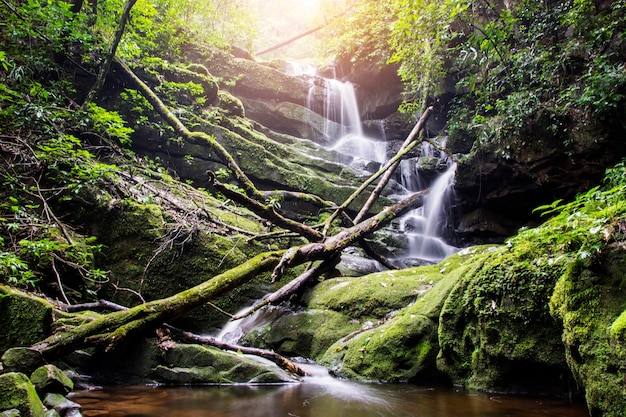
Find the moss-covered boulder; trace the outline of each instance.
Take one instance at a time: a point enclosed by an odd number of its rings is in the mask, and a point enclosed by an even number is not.
[[[212,383],[221,384],[244,383],[271,383],[294,382],[293,378],[278,367],[259,362],[243,355],[200,345],[180,343],[169,343],[165,346],[160,346],[155,338],[134,338],[105,356],[100,353],[94,353],[88,358],[67,358],[70,364],[77,365],[79,360],[82,369],[92,375],[98,381],[126,384],[167,383],[183,384],[194,383]]]
[[[559,279],[550,301],[551,312],[563,327],[562,336],[568,364],[579,384],[584,387],[586,400],[591,416],[617,417],[626,415],[626,390],[624,381],[626,377],[626,312],[626,257],[623,250],[618,250],[591,261],[580,261],[573,263]]]
[[[48,364],[38,368],[31,374],[30,379],[39,394],[43,396],[48,393],[55,393],[65,395],[72,391],[74,387],[74,383],[68,376],[64,374],[62,370],[52,364]]]
[[[12,372],[0,375],[0,411],[15,409],[19,410],[21,417],[43,417],[44,413],[44,406],[37,393],[34,386],[26,375]]]
[[[516,252],[503,247],[488,256],[476,259],[475,265],[463,275],[447,297],[440,313],[438,336],[440,347],[437,367],[455,382],[474,389],[516,392],[525,392],[532,390],[542,393],[564,393],[575,387],[566,364],[560,334],[560,328],[550,315],[547,303],[555,283],[563,268],[562,262],[544,263],[521,256]]]
[[[333,343],[338,339],[361,328],[361,323],[357,320],[353,320],[343,314],[328,310],[307,309],[302,311],[288,314],[282,316],[270,324],[254,330],[244,337],[243,344],[271,349],[287,356],[296,356],[316,359]]]
[[[3,317],[0,321],[0,354],[11,347],[18,346],[29,346],[43,339],[49,334],[52,321],[52,305],[43,299],[10,287],[5,285],[0,284],[0,317]]]
[[[390,318],[380,321],[378,325],[355,336],[339,340],[326,351],[321,362],[332,369],[335,374],[351,378],[382,381],[425,381],[437,378],[436,357],[439,349],[437,332],[439,320],[439,313],[450,291],[473,264],[476,257],[486,249],[477,249],[454,255],[438,265],[413,268],[402,271],[400,280],[404,279],[410,283],[402,292],[416,300],[413,304],[401,310]],[[364,305],[364,299],[356,299],[355,306]],[[374,274],[370,276],[380,280],[381,274]],[[382,288],[388,289],[392,281]],[[384,292],[378,292],[380,296],[384,299]]]

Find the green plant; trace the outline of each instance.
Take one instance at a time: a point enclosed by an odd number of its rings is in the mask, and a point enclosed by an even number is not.
[[[107,110],[93,103],[87,103],[88,115],[90,123],[94,130],[100,134],[112,139],[118,140],[121,145],[130,145],[131,141],[131,135],[134,131],[133,129],[126,126],[126,121],[117,112]]]
[[[21,286],[33,287],[38,283],[39,279],[29,267],[27,262],[21,259],[13,252],[8,252],[0,251],[0,281],[10,284]]]

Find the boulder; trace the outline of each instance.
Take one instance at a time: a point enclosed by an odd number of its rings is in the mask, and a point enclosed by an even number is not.
[[[52,320],[52,305],[43,299],[9,287],[5,285],[0,285],[0,318],[0,333],[2,336],[0,339],[0,353],[14,346],[29,346],[45,338],[49,333]]]
[[[0,411],[18,409],[20,417],[43,417],[44,413],[44,407],[36,391],[34,386],[30,381],[26,375],[20,373],[11,372],[0,375]]]
[[[48,393],[44,398],[43,404],[49,409],[53,409],[60,415],[64,417],[69,417],[76,414],[80,415],[81,406],[78,404],[68,399],[61,394],[57,393]]]
[[[42,397],[49,393],[55,393],[63,395],[67,394],[73,390],[74,385],[71,379],[63,373],[63,371],[54,365],[48,364],[36,369],[31,375],[30,379],[37,391]]]
[[[320,362],[330,368],[333,373],[340,376],[358,379],[384,381],[432,381],[441,376],[436,367],[436,357],[439,350],[437,332],[439,324],[439,313],[449,293],[470,266],[476,255],[488,249],[484,248],[457,254],[437,265],[409,268],[400,272],[395,281],[399,287],[397,292],[416,301],[414,303],[379,321],[358,334],[339,340],[327,349]],[[392,281],[382,281],[388,285],[379,291],[374,299],[384,300],[384,294],[393,291],[391,287]],[[364,303],[357,298],[353,304],[358,310]],[[385,273],[373,274],[379,280]],[[401,302],[405,307],[408,302],[406,298]],[[349,294],[350,289],[347,285],[344,293]],[[353,285],[359,286],[358,280],[354,280]],[[408,285],[398,282],[408,280]],[[368,291],[365,284],[363,290],[357,292]]]

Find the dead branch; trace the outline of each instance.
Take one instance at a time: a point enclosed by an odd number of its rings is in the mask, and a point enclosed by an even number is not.
[[[335,256],[326,260],[305,272],[285,285],[275,292],[270,294],[265,297],[242,314],[234,316],[232,320],[238,320],[249,316],[255,312],[268,305],[274,305],[278,304],[300,289],[305,284],[317,278],[322,274],[335,266],[339,260],[339,256]]]
[[[309,261],[325,259],[333,254],[337,253],[356,241],[386,225],[394,219],[409,210],[422,204],[425,192],[421,191],[391,206],[386,208],[376,215],[356,225],[344,230],[322,242],[314,242],[303,246],[290,248],[286,251],[281,260],[272,273],[272,281],[275,281],[282,277],[286,269],[292,265],[300,264],[305,261]]]
[[[433,110],[432,107],[428,107],[405,140],[401,148],[394,157],[388,161],[374,174],[369,178],[350,196],[338,208],[325,222],[323,234],[326,235],[333,221],[370,185],[382,175],[390,170],[394,171],[400,161],[417,143],[414,139],[415,137],[423,127]],[[377,197],[370,202],[369,199],[365,207],[365,212],[367,212]],[[365,215],[359,215],[360,219]],[[386,185],[387,181],[382,186]]]
[[[168,329],[175,335],[183,340],[212,346],[220,349],[243,353],[261,357],[269,360],[273,362],[281,368],[300,376],[305,376],[306,372],[299,366],[283,356],[269,350],[240,346],[224,342],[212,337],[202,336],[185,331],[166,324],[164,326]]]

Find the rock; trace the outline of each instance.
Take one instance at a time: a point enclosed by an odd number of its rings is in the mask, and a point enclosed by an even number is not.
[[[0,315],[3,319],[0,322],[0,353],[14,346],[29,346],[44,339],[49,333],[52,320],[52,305],[46,301],[42,299],[4,285],[0,285]]]
[[[605,416],[616,417],[626,415],[626,393],[624,389],[624,376],[626,372],[626,314],[624,310],[624,301],[626,297],[626,258],[623,251],[616,247],[613,251],[602,252],[594,262],[576,262],[559,278],[549,303],[551,315],[562,325],[562,341],[565,347],[566,360],[576,379],[584,389],[586,402],[591,416]]]
[[[240,354],[220,350],[215,348],[193,344],[175,343],[166,350],[161,350],[154,339],[136,338],[106,355],[106,362],[102,356],[94,355],[89,366],[82,370],[93,375],[94,381],[121,384],[139,384],[172,383],[178,384],[197,383],[223,384],[264,382],[273,383],[293,382],[293,378],[276,366],[259,362]]]
[[[546,112],[539,112],[523,131],[504,138],[501,143],[482,143],[479,149],[473,149],[471,153],[460,160],[457,169],[455,188],[461,212],[467,213],[482,209],[484,214],[491,212],[495,217],[486,219],[486,223],[491,223],[493,230],[506,229],[513,223],[515,231],[523,226],[534,226],[542,220],[532,211],[538,206],[549,204],[558,199],[571,200],[576,194],[600,184],[606,169],[620,161],[626,153],[626,144],[621,139],[625,128],[617,129],[612,124],[584,119],[570,121],[563,138],[551,131],[550,115]],[[497,233],[487,237],[484,231],[474,242],[484,242],[498,238]],[[462,142],[472,143],[472,138],[458,138]],[[506,218],[506,223],[496,226],[501,218]],[[458,149],[467,150],[461,145]]]
[[[309,309],[307,310],[284,315],[274,321],[269,325],[256,329],[244,336],[242,344],[274,350],[286,356],[295,357],[317,358],[337,339],[359,329],[361,325],[358,320],[352,320],[347,316],[333,311]]]
[[[437,265],[405,269],[397,272],[396,282],[399,288],[395,297],[410,296],[417,301],[389,318],[382,319],[352,337],[339,340],[325,352],[320,362],[331,369],[335,375],[351,378],[384,381],[432,381],[440,375],[436,368],[436,358],[438,350],[437,333],[439,322],[439,312],[448,294],[467,270],[473,258],[474,253],[466,252],[454,255]],[[373,291],[378,294],[374,297],[380,303],[393,281],[383,281],[388,287],[364,283],[356,294]],[[338,294],[339,304],[358,311],[365,302],[357,295],[352,305],[344,297],[350,297],[350,286],[344,286],[342,294]],[[379,280],[384,277],[384,272],[368,276]],[[352,284],[358,287],[362,285],[356,279]],[[329,300],[325,303],[335,304],[335,300]],[[381,287],[378,291],[367,287]],[[484,248],[475,252],[481,253]],[[403,280],[408,281],[408,285]]]
[[[64,395],[72,391],[74,387],[73,381],[62,372],[64,371],[53,365],[49,364],[41,367],[35,370],[30,377],[31,382],[34,384],[38,393],[43,396],[48,393],[56,393]]]
[[[0,375],[0,410],[7,410],[18,409],[21,417],[43,417],[44,413],[44,407],[39,397],[36,392],[35,388],[26,375],[20,373],[11,372]]]
[[[40,352],[34,349],[25,347],[18,347],[7,349],[2,356],[1,360],[5,371],[30,373],[35,369],[42,365],[45,361]]]
[[[45,406],[58,412],[61,416],[68,417],[68,415],[76,415],[76,410],[80,413],[81,406],[62,395],[57,393],[48,393],[45,397],[43,402]]]
[[[45,412],[44,417],[61,417],[59,413],[56,410],[52,409]],[[68,417],[67,415],[63,417]]]
[[[16,409],[10,409],[12,410],[7,410],[2,412],[0,415],[0,417],[20,417],[20,411]],[[46,417],[45,414],[44,417]]]

